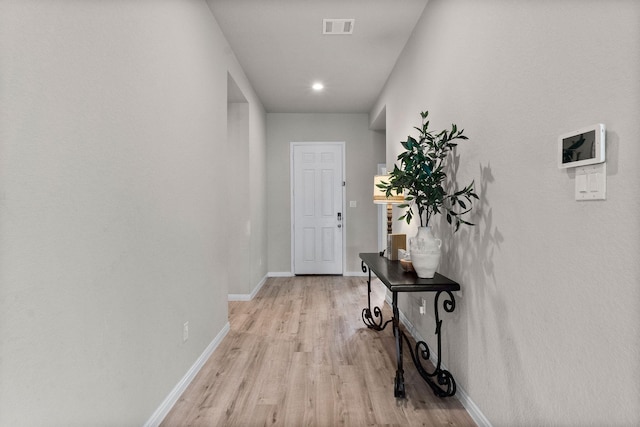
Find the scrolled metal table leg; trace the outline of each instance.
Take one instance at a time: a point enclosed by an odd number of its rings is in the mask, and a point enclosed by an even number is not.
[[[406,396],[406,392],[405,390],[403,374],[399,372],[397,372],[395,377],[394,380],[394,397],[399,398],[405,398]]]
[[[371,305],[371,271],[366,264],[362,260],[361,265],[363,273],[368,273],[368,277],[367,281],[368,291],[367,295],[368,305],[362,311],[362,319],[364,324],[369,328],[374,330],[379,331],[383,330],[391,320],[386,321],[383,325],[383,318],[381,309],[377,306],[373,307],[373,311]]]
[[[399,329],[399,320],[398,299],[397,292],[392,292],[393,326],[393,331],[396,343],[396,349],[397,369],[394,384],[394,396],[397,398],[405,398],[406,396],[404,381],[403,358],[403,337],[406,339],[403,332]]]
[[[417,341],[414,352],[407,337],[403,334],[405,340],[410,351],[412,359],[419,373],[431,388],[435,395],[442,397],[446,397],[453,396],[456,392],[456,384],[454,379],[450,372],[441,368],[441,330],[442,320],[440,320],[438,306],[440,295],[445,292],[449,298],[443,301],[443,307],[446,312],[453,312],[455,308],[455,300],[453,295],[450,291],[439,291],[436,295],[434,304],[436,324],[436,328],[435,333],[437,337],[437,364],[432,372],[427,371],[421,363],[421,359],[427,361],[430,357],[430,351],[428,345],[423,341]]]

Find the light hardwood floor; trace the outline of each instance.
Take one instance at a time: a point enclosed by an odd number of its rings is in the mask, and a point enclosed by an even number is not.
[[[291,278],[270,278],[251,302],[229,302],[230,331],[165,419],[161,426],[392,426],[476,426],[456,397],[442,399],[435,396],[417,373],[406,351],[404,360],[407,399],[395,399],[393,392],[393,379],[396,371],[394,339],[390,325],[382,333],[367,329],[361,319],[361,312],[366,303],[366,281],[363,277],[307,276]],[[385,319],[391,318],[391,310],[384,302],[384,286],[374,280],[372,303],[382,308]]]

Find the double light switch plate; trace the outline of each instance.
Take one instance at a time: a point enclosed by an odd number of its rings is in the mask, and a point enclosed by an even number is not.
[[[606,163],[602,163],[588,166],[577,167],[575,174],[575,199],[580,201],[583,200],[606,200]]]

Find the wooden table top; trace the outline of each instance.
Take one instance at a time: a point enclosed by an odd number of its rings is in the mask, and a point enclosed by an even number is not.
[[[424,292],[455,291],[460,290],[460,285],[456,282],[438,273],[431,279],[418,278],[415,272],[408,272],[403,269],[399,261],[391,261],[377,253],[360,253],[359,256],[371,271],[393,292]]]

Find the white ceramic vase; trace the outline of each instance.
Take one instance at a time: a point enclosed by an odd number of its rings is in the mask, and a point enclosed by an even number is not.
[[[418,234],[414,237],[409,239],[410,247],[410,256],[413,267],[419,278],[433,278],[438,267],[440,259],[441,249],[441,240],[434,237],[429,227],[418,227]]]

